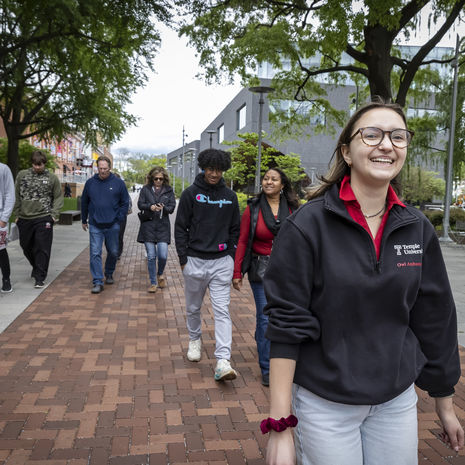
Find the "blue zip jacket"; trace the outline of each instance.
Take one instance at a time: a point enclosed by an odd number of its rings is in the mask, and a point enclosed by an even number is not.
[[[111,172],[109,177],[102,180],[97,173],[91,178],[86,181],[81,200],[81,208],[82,224],[88,223],[100,228],[106,228],[111,227],[114,223],[119,223],[125,219],[129,208],[129,195],[126,187],[123,181]]]

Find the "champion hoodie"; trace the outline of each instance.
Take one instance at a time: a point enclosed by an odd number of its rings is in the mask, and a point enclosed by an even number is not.
[[[266,337],[271,340],[270,357],[296,359],[295,383],[326,399],[340,403],[360,405],[375,405],[391,400],[414,383],[435,398],[452,394],[460,376],[460,367],[457,339],[456,310],[438,240],[432,224],[416,208],[393,205],[384,230],[378,261],[372,239],[366,230],[351,218],[339,196],[339,188],[335,184],[325,195],[307,203],[285,221],[275,242],[264,280],[264,285],[268,303],[264,312],[270,316]]]
[[[223,178],[215,185],[208,184],[204,178],[204,174],[200,173],[196,177],[193,184],[183,191],[179,203],[175,223],[175,242],[180,264],[185,265],[188,256],[196,257],[204,259],[216,259],[229,255],[234,259],[240,228],[240,216],[238,202],[235,192],[227,188]]]

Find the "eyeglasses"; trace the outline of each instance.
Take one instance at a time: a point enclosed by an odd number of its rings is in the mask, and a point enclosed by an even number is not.
[[[153,179],[156,181],[162,181],[165,179],[162,177],[154,177]]]
[[[365,128],[360,128],[350,137],[349,142],[359,133],[360,133],[362,141],[368,146],[372,146],[372,147],[380,145],[384,139],[385,135],[388,134],[392,145],[398,148],[406,148],[410,143],[415,132],[404,129],[394,129],[390,131],[385,131],[376,127],[367,127]]]

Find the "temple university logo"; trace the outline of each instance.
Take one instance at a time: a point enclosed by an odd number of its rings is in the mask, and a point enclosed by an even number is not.
[[[423,250],[419,244],[397,244],[393,246],[398,256],[405,255],[419,255],[423,254]]]

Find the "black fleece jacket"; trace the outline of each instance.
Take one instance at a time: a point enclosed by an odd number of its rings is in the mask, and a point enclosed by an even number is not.
[[[378,262],[373,242],[367,231],[351,218],[339,196],[338,186],[334,185],[325,195],[304,205],[284,223],[274,245],[264,283],[268,303],[265,312],[270,316],[266,335],[271,341],[271,358],[289,358],[297,361],[294,382],[316,394],[332,401],[348,404],[379,404],[393,399],[414,382],[434,398],[452,394],[460,375],[460,367],[457,340],[456,310],[439,244],[433,227],[423,214],[413,207],[393,206],[385,227]]]
[[[175,225],[175,243],[181,266],[187,263],[187,255],[204,259],[216,259],[228,255],[234,259],[240,228],[240,216],[237,197],[235,193],[225,185],[223,178],[214,186],[205,182],[204,174],[200,173],[191,185],[182,193],[177,210]]]

